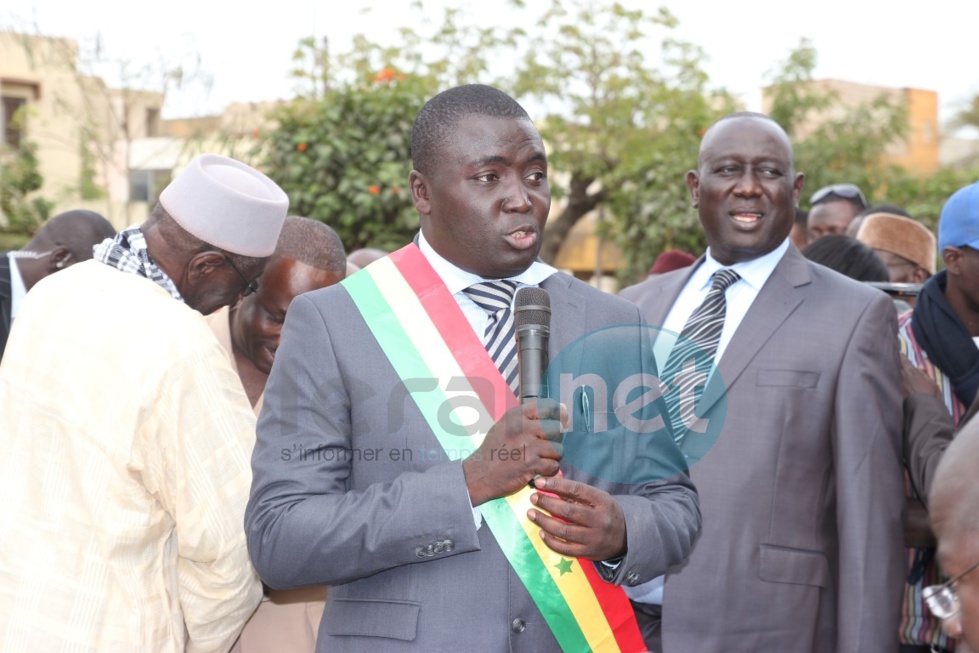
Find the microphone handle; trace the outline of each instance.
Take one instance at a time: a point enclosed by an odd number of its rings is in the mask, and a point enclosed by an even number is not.
[[[519,327],[517,332],[518,350],[519,384],[519,393],[521,402],[538,399],[546,395],[545,389],[541,389],[543,377],[548,364],[548,349],[549,329],[542,325],[530,324]]]

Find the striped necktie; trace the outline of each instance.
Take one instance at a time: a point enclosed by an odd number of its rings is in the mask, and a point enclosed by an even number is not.
[[[489,319],[483,337],[483,343],[490,356],[514,393],[518,393],[518,376],[517,353],[513,315],[511,306],[517,286],[516,282],[505,280],[477,283],[462,291],[489,314]]]
[[[688,428],[695,423],[696,417],[694,411],[696,401],[693,390],[698,381],[706,381],[702,374],[692,373],[677,375],[685,365],[708,359],[714,362],[726,314],[725,290],[741,278],[738,273],[730,269],[721,269],[714,273],[711,287],[702,304],[694,310],[684,326],[663,370],[661,377],[671,385],[672,389],[667,396],[674,436],[679,444]]]

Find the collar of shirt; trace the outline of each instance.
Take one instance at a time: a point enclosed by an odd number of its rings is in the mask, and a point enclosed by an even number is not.
[[[10,265],[11,289],[11,322],[16,318],[21,304],[27,293],[26,287],[19,271],[17,260],[10,251],[7,255]]]
[[[419,249],[445,284],[448,289],[462,306],[464,302],[470,304],[481,312],[486,313],[461,291],[474,284],[491,280],[461,269],[437,253],[427,241],[422,233],[419,233],[418,240]],[[528,269],[520,274],[507,279],[517,282],[518,288],[525,285],[537,286],[558,270],[539,260],[535,260]]]
[[[711,256],[709,249],[702,262],[692,274],[678,296],[663,325],[664,330],[679,334],[692,313],[705,299],[710,288],[712,275],[718,270],[727,267],[737,272],[742,277],[729,287],[725,294],[727,305],[724,324],[715,359],[720,360],[728,344],[757,296],[788,249],[789,243],[788,237],[781,245],[763,256],[729,266],[724,266]],[[670,351],[655,347],[657,362],[664,365]],[[673,338],[667,338],[671,350]]]

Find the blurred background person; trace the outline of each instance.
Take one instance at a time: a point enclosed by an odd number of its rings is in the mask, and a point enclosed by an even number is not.
[[[848,183],[840,183],[821,188],[811,195],[808,221],[809,243],[813,242],[824,236],[835,234],[844,234],[849,224],[860,212],[868,207],[867,201],[861,190],[856,185]]]
[[[856,240],[845,235],[835,234],[818,239],[801,251],[806,258],[858,281],[885,282],[889,280],[887,267],[871,248]]]
[[[795,219],[790,234],[790,238],[794,246],[801,251],[805,248],[809,241],[808,226],[808,211],[807,211],[796,206],[795,215]]]
[[[894,283],[924,284],[936,271],[936,239],[933,233],[921,223],[909,217],[888,213],[875,213],[865,217],[857,234],[856,238],[874,250],[887,266],[889,271],[889,280]]]
[[[105,239],[113,237],[117,232],[106,219],[97,213],[85,210],[73,210],[56,215],[44,223],[33,237],[23,248],[0,255],[0,357],[2,359],[11,325],[27,292],[40,280],[74,263],[91,259],[93,247]]]
[[[342,243],[333,229],[321,222],[306,218],[290,216],[286,218],[275,249],[258,281],[258,289],[230,308],[223,308],[207,317],[208,323],[240,378],[256,416],[261,412],[265,386],[275,358],[288,308],[295,296],[337,283],[344,278],[347,263]],[[325,585],[287,590],[265,590],[262,602],[247,623],[231,653],[314,653],[317,633],[324,608],[327,590]]]

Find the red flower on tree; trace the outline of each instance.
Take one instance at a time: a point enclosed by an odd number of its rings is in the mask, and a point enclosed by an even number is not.
[[[374,195],[378,195],[381,191],[380,186],[376,185],[370,185],[369,190],[370,194]]]
[[[306,143],[304,142],[302,143],[297,144],[296,149],[298,151],[302,153],[303,152],[307,151],[308,147]]]

